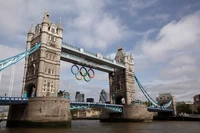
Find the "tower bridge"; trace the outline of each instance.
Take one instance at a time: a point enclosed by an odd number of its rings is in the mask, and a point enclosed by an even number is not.
[[[26,51],[22,53],[4,60],[0,61],[0,72],[24,58],[25,60],[24,72],[22,90],[22,102],[28,104],[11,104],[13,100],[8,101],[10,106],[9,115],[7,123],[8,128],[15,125],[22,126],[27,122],[31,125],[37,125],[38,123],[41,125],[51,124],[61,126],[71,126],[71,121],[70,108],[81,107],[87,107],[90,105],[104,107],[111,110],[121,110],[121,113],[113,114],[106,110],[102,111],[101,120],[103,121],[107,121],[111,119],[119,121],[118,119],[128,121],[126,120],[135,121],[151,121],[153,116],[154,115],[147,110],[147,106],[138,104],[133,104],[136,99],[135,87],[134,86],[136,81],[146,98],[156,107],[162,108],[167,108],[168,105],[161,106],[152,99],[144,89],[134,74],[134,62],[133,57],[130,53],[129,56],[120,46],[118,49],[114,60],[105,57],[99,53],[95,54],[87,51],[82,48],[78,48],[63,42],[63,30],[61,20],[58,25],[50,20],[49,12],[45,12],[42,23],[35,26],[35,30],[33,30],[33,26],[31,26],[27,36],[27,44]],[[58,97],[60,70],[60,60],[95,69],[109,73],[108,74],[109,79],[110,101],[111,105],[103,104],[97,104],[93,103],[89,104],[85,103],[70,103],[69,99],[61,97]],[[125,105],[116,105],[121,103],[121,98],[125,99]],[[24,101],[23,97],[29,99]],[[17,102],[20,102],[19,98]]]

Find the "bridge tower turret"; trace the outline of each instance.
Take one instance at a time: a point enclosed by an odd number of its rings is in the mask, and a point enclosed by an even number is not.
[[[60,64],[60,59],[62,43],[62,38],[63,40],[62,33],[63,31],[61,22],[59,22],[58,26],[53,22],[51,22],[48,12],[45,12],[42,23],[35,26],[35,33],[33,32],[33,28],[32,26],[28,34],[27,45],[27,49],[29,49],[39,43],[41,43],[41,48],[36,51],[28,57],[26,59],[25,64],[24,77],[22,90],[22,94],[23,96],[27,95],[27,97],[57,97],[57,93],[59,88],[59,84]]]
[[[118,50],[117,55],[116,53],[115,60],[116,62],[124,64],[126,67],[126,69],[121,70],[117,70],[113,73],[109,73],[110,92],[111,101],[111,103],[116,104],[123,104],[130,105],[133,100],[134,102],[135,98],[134,80],[134,61],[132,55],[127,55],[125,51],[122,50],[122,47],[119,47]]]
[[[29,31],[27,35],[26,50],[30,49],[31,47],[31,41],[34,36],[33,25],[32,23]],[[26,80],[26,76],[28,64],[28,57],[26,57],[25,60],[24,70],[24,74],[23,79],[22,88],[24,88]],[[24,93],[24,89],[22,89],[22,97]]]

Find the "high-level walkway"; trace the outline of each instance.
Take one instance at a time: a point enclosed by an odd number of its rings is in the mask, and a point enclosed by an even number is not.
[[[78,48],[74,46],[70,45],[66,43],[63,43],[62,45],[62,49],[61,60],[69,62],[80,65],[83,65],[92,68],[94,68],[101,71],[108,72],[114,72],[115,69],[124,69],[126,68],[124,64],[119,63],[114,60],[107,58],[104,56],[100,54],[95,54],[87,51],[81,48]]]

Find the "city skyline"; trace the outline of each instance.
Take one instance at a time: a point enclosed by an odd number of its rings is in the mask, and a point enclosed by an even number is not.
[[[200,39],[199,35],[200,21],[200,2],[196,0],[188,1],[161,1],[155,0],[139,1],[135,0],[121,1],[108,1],[86,0],[74,1],[60,0],[59,2],[53,1],[41,1],[37,0],[33,1],[22,1],[24,0],[13,1],[9,0],[5,1],[0,1],[0,14],[2,18],[0,21],[0,28],[3,32],[0,33],[0,60],[4,59],[17,54],[25,50],[27,33],[32,23],[34,26],[42,20],[45,11],[48,10],[51,20],[57,24],[60,20],[60,16],[63,26],[64,32],[63,41],[75,46],[97,53],[101,53],[105,56],[110,57],[113,59],[119,46],[122,46],[128,53],[132,53],[135,61],[135,73],[149,94],[155,99],[161,93],[170,93],[175,96],[177,101],[193,101],[193,96],[200,93],[199,89],[200,65],[199,47]],[[95,70],[96,76],[88,83],[76,80],[70,69],[73,64],[69,63],[61,62],[60,81],[60,89],[68,91],[74,96],[76,91],[80,91],[89,97],[94,97],[97,102],[102,89],[109,91],[108,74]],[[17,69],[15,77],[13,96],[20,96],[22,87],[22,80],[24,65],[24,60],[15,65]],[[10,79],[10,75],[11,67],[4,71],[0,87],[0,95],[2,96],[7,93]],[[137,97],[141,95],[136,84],[137,92]]]

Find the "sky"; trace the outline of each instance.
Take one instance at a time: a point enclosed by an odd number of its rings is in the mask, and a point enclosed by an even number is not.
[[[61,16],[63,28],[63,41],[67,43],[94,53],[101,53],[105,56],[114,58],[119,46],[122,46],[127,52],[132,54],[134,58],[134,69],[136,75],[148,93],[155,99],[161,93],[170,93],[175,97],[177,101],[193,101],[193,96],[200,93],[200,19],[200,1],[198,0],[137,0],[55,0],[0,0],[0,60],[10,57],[24,51],[26,47],[27,33],[32,23],[34,26],[42,21],[45,11],[49,12],[51,21],[58,23]],[[61,61],[60,80],[60,89],[71,93],[71,98],[73,101],[76,90],[84,93],[86,98],[91,97],[98,101],[100,91],[104,89],[109,92],[108,74],[95,70],[96,76],[89,82],[81,81],[77,81],[71,71],[72,64]],[[14,86],[12,96],[20,96],[21,92],[24,67],[24,59],[15,65],[15,75]],[[0,85],[0,95],[2,96],[8,92],[12,67],[4,69]],[[136,97],[140,99],[144,97],[135,83],[136,93]]]

